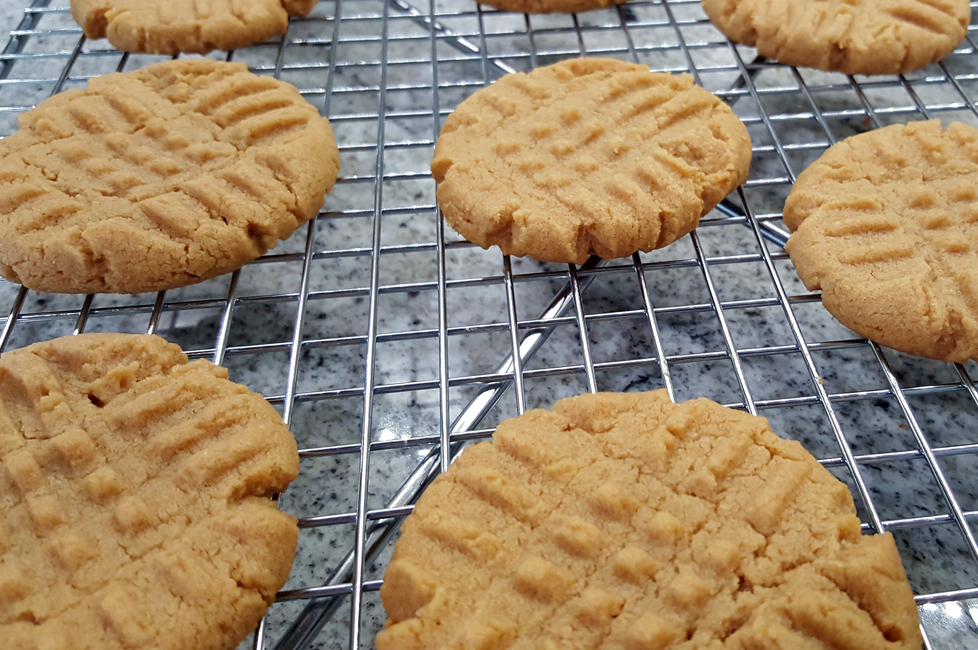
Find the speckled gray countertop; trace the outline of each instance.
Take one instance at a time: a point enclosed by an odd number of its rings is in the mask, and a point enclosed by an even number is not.
[[[491,373],[512,349],[501,255],[466,244],[446,226],[444,252],[445,283],[440,290],[434,184],[427,172],[437,126],[432,114],[435,98],[441,115],[508,67],[522,71],[586,51],[642,61],[654,69],[677,72],[694,68],[702,85],[722,95],[749,127],[756,152],[744,196],[760,222],[776,225],[791,178],[829,145],[823,122],[835,139],[885,123],[921,118],[915,96],[937,117],[978,123],[962,98],[974,102],[978,57],[968,43],[944,62],[956,85],[936,65],[902,79],[861,80],[858,90],[843,76],[757,64],[749,47],[734,50],[707,24],[697,2],[642,3],[570,17],[477,12],[469,0],[437,0],[438,40],[406,6],[374,0],[343,0],[338,30],[333,1],[323,0],[308,19],[293,22],[285,48],[274,42],[234,53],[234,59],[295,84],[330,117],[341,151],[341,178],[313,229],[309,266],[304,265],[308,230],[303,228],[263,259],[232,276],[165,293],[156,331],[199,357],[221,356],[233,378],[266,395],[281,409],[295,362],[296,396],[290,424],[303,452],[300,476],[281,500],[283,508],[304,521],[288,591],[321,586],[355,541],[368,352],[375,356],[366,501],[368,510],[381,510],[437,440],[442,427],[439,352],[439,295],[446,304],[449,421],[458,416],[481,387],[502,379]],[[635,392],[664,386],[645,300],[655,308],[655,323],[677,400],[703,396],[744,408],[744,386],[777,433],[800,441],[841,479],[856,488],[816,388],[823,387],[879,517],[893,531],[915,594],[931,594],[978,588],[978,565],[915,438],[914,423],[902,409],[871,346],[838,324],[800,284],[778,245],[766,244],[821,383],[809,371],[754,233],[743,218],[713,211],[692,238],[641,257],[647,297],[631,260],[616,260],[580,279],[594,278],[581,297],[597,389]],[[921,431],[965,514],[978,510],[978,406],[955,366],[883,351]],[[45,56],[14,61],[7,83],[0,85],[0,106],[27,107],[53,92],[66,62],[74,61],[64,87],[83,85],[90,75],[142,66],[160,57],[122,57],[103,42],[85,43],[73,58],[80,35],[64,8],[68,0],[55,0],[23,50]],[[10,332],[9,349],[74,331],[147,331],[157,296],[59,296],[29,292]],[[549,407],[557,399],[588,390],[584,350],[573,307],[523,369],[527,407]],[[513,259],[515,309],[524,335],[569,279],[567,266]],[[978,601],[946,596],[919,609],[933,648],[978,648]],[[381,579],[390,548],[365,565],[360,645],[368,648],[385,618],[374,581]],[[343,594],[340,607],[316,638],[316,648],[349,648],[350,596]],[[264,646],[271,649],[309,598],[279,602],[270,609]],[[376,205],[381,208],[374,340],[369,338],[372,244]],[[486,430],[518,411],[511,388],[478,426]],[[0,28],[9,29],[23,14],[19,2],[0,0]],[[298,352],[291,356],[304,268],[308,281]],[[0,315],[14,309],[18,287],[0,281]],[[2,134],[13,131],[16,109],[0,112]],[[750,84],[739,83],[741,65],[757,73]],[[855,489],[863,522],[872,519]],[[429,3],[415,3],[416,11],[427,15]]]
[[[24,3],[13,0],[3,0],[0,4],[0,32],[6,36],[16,27],[24,14]]]

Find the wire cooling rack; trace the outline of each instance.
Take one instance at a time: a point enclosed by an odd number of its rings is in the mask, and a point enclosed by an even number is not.
[[[852,489],[866,531],[892,531],[916,596],[929,648],[978,648],[978,548],[970,524],[978,514],[978,400],[974,361],[964,366],[912,358],[872,344],[838,325],[798,281],[784,251],[780,210],[795,175],[839,138],[891,123],[930,118],[978,123],[978,54],[971,34],[945,61],[910,75],[856,78],[782,66],[757,58],[753,49],[732,45],[709,24],[696,0],[658,0],[576,15],[527,16],[496,11],[468,0],[322,0],[309,17],[293,20],[286,37],[244,50],[211,55],[246,62],[254,71],[291,82],[330,119],[341,149],[341,176],[318,218],[262,259],[229,276],[153,296],[69,296],[40,294],[0,282],[0,350],[82,331],[156,332],[180,344],[193,357],[211,358],[278,407],[300,443],[301,473],[279,504],[300,519],[300,542],[292,577],[247,647],[289,649],[370,647],[385,617],[377,593],[396,530],[419,492],[468,441],[487,439],[499,420],[583,391],[667,389],[677,401],[702,396],[767,417],[777,433],[799,440]],[[686,73],[727,102],[748,126],[755,146],[750,179],[687,237],[662,251],[576,267],[505,258],[463,242],[439,219],[428,165],[442,120],[463,98],[502,75],[586,53],[638,61],[659,72]],[[93,75],[136,69],[161,57],[127,55],[82,37],[63,0],[33,0],[0,56],[0,134],[16,130],[16,115],[55,92],[84,85]]]

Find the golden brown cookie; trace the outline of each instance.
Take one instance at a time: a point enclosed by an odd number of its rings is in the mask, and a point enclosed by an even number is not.
[[[319,0],[71,0],[71,14],[89,39],[107,38],[113,46],[123,51],[166,54],[187,53],[206,53],[216,49],[229,50],[249,46],[287,32],[289,16],[305,16]]]
[[[969,0],[702,0],[703,9],[716,27],[733,41],[756,47],[759,55],[787,64],[863,75],[904,73],[921,68],[946,56],[964,39],[971,15]]]
[[[511,11],[523,13],[576,13],[605,8],[623,3],[628,0],[484,0],[484,3],[504,11]]]
[[[185,286],[232,271],[255,259],[316,215],[338,174],[338,151],[328,121],[289,84],[249,73],[245,65],[203,60],[174,60],[131,72],[93,78],[85,90],[70,90],[46,100],[19,117],[20,130],[0,143],[0,275],[38,291],[136,293]]]
[[[456,648],[658,650],[859,648],[863,650],[919,650],[921,643],[916,608],[892,535],[862,536],[850,492],[796,442],[777,438],[764,420],[702,399],[673,405],[664,390],[649,393],[585,395],[559,401],[551,411],[534,410],[499,424],[492,441],[472,446],[428,488],[405,521],[380,591],[390,620],[376,640],[378,650]]]
[[[202,360],[190,363],[177,346],[148,335],[86,334],[32,345],[0,356],[0,639],[5,650],[120,650],[127,649],[208,650],[233,649],[258,622],[290,571],[297,540],[296,519],[279,511],[268,495],[282,491],[298,472],[297,444],[278,414],[261,396],[227,380],[227,370]]]
[[[821,289],[824,307],[848,328],[876,342],[907,353],[942,360],[962,362],[978,356],[978,129],[956,122],[942,132],[939,120],[891,126],[854,136],[834,145],[798,177],[784,208],[784,222],[793,233],[786,246],[800,278],[810,290]]]
[[[463,101],[445,122],[436,144],[431,170],[438,183],[437,196],[446,219],[466,239],[485,248],[497,244],[504,254],[527,255],[542,261],[583,263],[591,253],[608,260],[665,246],[693,230],[702,216],[747,178],[752,146],[745,126],[720,99],[694,85],[690,77],[651,73],[647,67],[610,59],[584,58],[568,60],[524,74],[509,74]]]

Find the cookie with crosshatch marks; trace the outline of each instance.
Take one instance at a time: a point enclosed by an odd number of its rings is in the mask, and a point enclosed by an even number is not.
[[[378,650],[419,650],[424,648],[667,649],[842,648],[916,650],[921,646],[916,607],[892,535],[862,536],[851,493],[796,442],[776,437],[765,419],[729,409],[703,398],[673,405],[665,392],[584,395],[559,401],[551,411],[533,410],[499,425],[492,440],[471,447],[427,489],[404,524],[380,590],[390,620],[376,640]]]
[[[484,248],[497,244],[504,254],[527,255],[541,261],[583,263],[592,253],[608,260],[666,246],[693,230],[702,216],[747,178],[752,146],[745,126],[720,99],[695,85],[689,77],[652,73],[647,67],[611,59],[583,58],[568,60],[524,74],[509,74],[463,101],[446,120],[436,144],[431,170],[438,184],[437,197],[446,220],[466,239]]]
[[[0,143],[0,275],[38,291],[134,293],[167,289],[199,282],[234,270],[259,257],[316,215],[338,174],[338,151],[329,123],[291,86],[272,78],[255,76],[243,64],[198,60],[174,60],[129,73],[110,74],[92,79],[85,89],[69,90],[46,100],[19,117],[20,130]]]
[[[269,496],[283,490],[299,471],[296,442],[276,411],[259,395],[227,379],[227,370],[202,360],[189,363],[179,347],[150,335],[85,334],[36,344],[0,356],[0,637],[6,650],[165,648],[169,650],[227,650],[235,647],[258,622],[290,571],[298,533],[295,519],[279,511]]]
[[[89,39],[107,38],[114,47],[127,52],[167,54],[186,53],[206,53],[216,49],[230,50],[249,46],[287,32],[289,16],[306,16],[319,0],[71,0],[71,14]]]
[[[786,64],[863,75],[906,73],[921,68],[946,56],[964,39],[972,15],[968,0],[702,0],[703,9],[714,25],[731,40],[756,47],[759,54]]]
[[[943,131],[938,120],[890,126],[854,136],[831,147],[797,178],[784,207],[784,222],[793,232],[786,247],[799,276],[809,290],[821,289],[823,306],[845,326],[876,342],[910,354],[941,360],[962,362],[978,357],[978,174],[978,129],[956,122]]]

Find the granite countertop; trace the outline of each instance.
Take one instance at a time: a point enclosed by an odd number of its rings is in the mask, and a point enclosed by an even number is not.
[[[7,35],[18,25],[23,16],[25,3],[15,0],[2,0],[0,3],[0,34]]]
[[[282,499],[282,508],[300,518],[327,517],[329,525],[303,527],[289,590],[321,585],[354,542],[363,406],[370,297],[370,253],[375,203],[382,207],[375,379],[367,501],[369,510],[382,508],[431,448],[440,428],[437,216],[434,207],[434,182],[426,174],[433,146],[431,41],[425,26],[396,4],[390,4],[384,69],[384,4],[378,0],[343,0],[339,39],[332,47],[334,2],[322,0],[309,19],[293,22],[283,56],[275,43],[238,51],[232,57],[268,74],[281,62],[281,78],[295,84],[330,117],[341,151],[341,177],[315,226],[300,354],[291,427],[304,454],[299,477]],[[643,256],[648,291],[677,400],[703,396],[740,407],[745,399],[727,348],[723,325],[738,352],[747,387],[776,432],[800,441],[853,488],[831,428],[762,258],[757,240],[743,222],[714,211],[697,232],[701,252],[710,262],[705,277],[691,238]],[[916,594],[976,587],[978,568],[914,439],[913,428],[892,395],[871,347],[837,323],[801,285],[779,246],[766,243],[807,342],[821,344],[811,353],[825,390],[830,394],[844,436],[856,456],[883,454],[858,466],[883,521],[918,519],[892,531]],[[280,403],[288,387],[289,347],[295,329],[307,231],[304,227],[259,263],[248,265],[238,275],[223,360],[233,378]],[[501,255],[466,244],[446,226],[445,266],[451,418],[458,416],[511,349]],[[627,259],[605,264],[582,295],[598,390],[650,390],[664,385],[636,271]],[[795,174],[829,145],[798,80],[806,82],[836,139],[870,128],[859,99],[842,76],[770,66],[754,78],[763,110],[780,116],[770,123]],[[580,44],[627,59],[621,17],[634,24],[628,34],[643,63],[675,73],[688,65],[661,3],[580,14],[581,41],[569,16],[533,16],[530,20],[541,65],[576,54]],[[443,36],[438,42],[438,107],[445,112],[502,71],[467,47],[484,47],[504,65],[529,70],[527,18],[487,12],[440,18],[443,27],[467,35],[464,43]],[[978,443],[978,410],[952,366],[884,351],[902,387],[925,387],[909,393],[908,402],[930,445],[945,450]],[[168,292],[157,332],[197,356],[212,357],[221,332],[232,276]],[[582,345],[572,309],[524,368],[527,407],[549,407],[559,398],[587,391]],[[746,92],[726,97],[736,113],[748,122],[756,153],[745,194],[755,214],[776,220],[789,186],[787,172],[754,97]],[[86,297],[28,293],[7,349],[73,332]],[[688,22],[680,30],[705,87],[723,92],[739,77],[735,56],[708,24]],[[978,600],[921,606],[922,621],[935,648],[969,648],[978,643]],[[534,320],[568,280],[567,266],[513,259],[518,319]],[[146,331],[156,296],[95,296],[84,331]],[[30,81],[0,87],[0,104],[25,106],[48,96],[68,55],[14,65],[12,76]],[[81,86],[90,75],[138,67],[160,58],[135,55],[124,60],[104,42],[87,43],[64,86]],[[978,455],[941,452],[940,465],[965,512],[978,511]],[[902,84],[866,84],[864,94],[885,122],[916,119]],[[67,12],[45,14],[40,27],[61,30],[30,39],[28,52],[71,52],[80,36]],[[316,648],[348,648],[349,596],[316,639]],[[378,593],[368,589],[363,596],[361,645],[368,648],[385,619]],[[278,602],[269,612],[265,647],[271,648],[306,602]],[[931,68],[908,77],[927,99],[954,103],[953,89]],[[510,389],[479,425],[486,430],[518,411]],[[0,29],[15,26],[23,11],[17,0],[0,0]],[[968,50],[947,59],[953,73],[978,69],[978,56]],[[703,19],[698,4],[670,4],[679,22]],[[0,315],[10,313],[18,288],[0,280]],[[365,580],[381,580],[389,548],[365,568]],[[380,126],[384,132],[382,188],[373,183]],[[469,0],[437,0],[439,11],[472,10]],[[724,307],[722,324],[713,308],[707,276]],[[2,136],[13,131],[15,113],[0,113]],[[966,110],[947,110],[938,116],[977,122]],[[384,102],[378,97],[382,70],[387,75]],[[337,65],[331,77],[325,64],[332,55]],[[856,498],[861,517],[869,522],[865,506]],[[753,54],[744,48],[736,50],[746,62]]]

